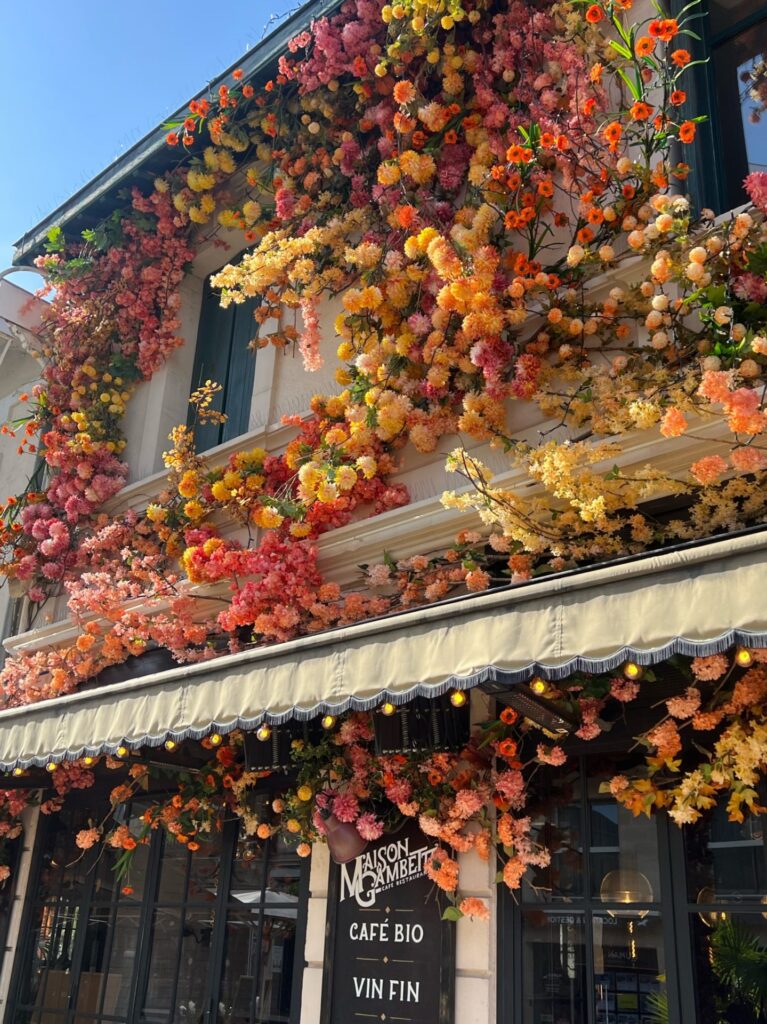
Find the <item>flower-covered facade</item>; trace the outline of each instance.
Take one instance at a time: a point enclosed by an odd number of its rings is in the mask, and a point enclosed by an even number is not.
[[[8,896],[0,993],[8,1022],[80,1021],[503,1021],[541,1024],[765,1019],[767,874],[767,622],[760,598],[767,545],[767,179],[753,106],[767,23],[759,14],[631,4],[348,0],[306,8],[20,243],[17,262],[39,268],[50,294],[36,342],[41,371],[5,432],[36,468],[29,483],[3,505],[4,567],[18,624],[5,639],[0,728],[2,871]],[[738,119],[738,145],[706,176],[706,148]],[[744,107],[725,106],[734,61]],[[701,104],[707,81],[719,105]]]

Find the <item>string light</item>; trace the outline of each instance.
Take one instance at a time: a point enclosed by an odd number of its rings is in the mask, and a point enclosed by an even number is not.
[[[623,673],[626,678],[630,680],[639,680],[643,674],[643,668],[635,662],[628,661],[623,668]]]
[[[323,729],[327,730],[331,730],[335,725],[337,720],[335,715],[327,714],[321,720],[321,724]]]
[[[173,739],[169,738],[164,742],[165,749],[169,751],[173,751],[177,747],[177,743]]]
[[[83,764],[87,766],[89,766],[93,764],[95,760],[95,758],[91,756],[85,756],[83,759]]]
[[[393,703],[389,702],[385,702],[379,709],[383,715],[388,717],[394,715],[396,711],[396,707]]]
[[[212,746],[218,746],[222,744],[223,738],[221,734],[217,733],[212,733],[209,738],[209,741]]]
[[[530,684],[530,688],[534,694],[541,696],[545,695],[549,688],[547,681],[539,677],[534,677]]]
[[[744,647],[739,647],[736,652],[735,659],[737,664],[741,667],[745,668],[750,666],[753,662],[753,656],[750,650]]]
[[[458,708],[463,707],[466,703],[467,699],[466,692],[455,689],[450,694],[450,701],[453,707]]]
[[[16,777],[22,776],[24,773],[24,769],[20,767],[15,767],[12,772],[12,775]]]
[[[263,742],[270,738],[272,732],[271,728],[267,723],[263,723],[258,729],[256,733],[257,739]]]
[[[56,771],[57,766],[54,762],[50,762],[45,765],[47,772],[52,773]]]
[[[124,745],[117,746],[116,755],[119,758],[124,758],[128,756],[129,752],[128,748]]]

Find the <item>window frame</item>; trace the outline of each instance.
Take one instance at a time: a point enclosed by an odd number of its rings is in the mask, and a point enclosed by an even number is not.
[[[692,169],[687,190],[698,209],[709,207],[719,216],[745,204],[748,199],[744,191],[741,201],[733,207],[728,198],[728,180],[724,167],[721,130],[722,114],[718,101],[714,65],[714,50],[760,22],[764,22],[767,43],[767,7],[754,11],[717,33],[710,32],[709,2],[705,0],[705,17],[693,23],[693,31],[699,32],[700,40],[689,39],[689,47],[694,59],[706,62],[694,68],[688,87],[689,99],[684,109],[685,115],[695,116],[705,112],[707,120],[699,124],[693,147]],[[672,13],[678,14],[685,5],[685,0],[673,0]],[[680,151],[672,159],[684,159],[684,153]]]
[[[135,957],[130,982],[129,998],[124,1016],[103,1014],[106,986],[101,986],[97,1012],[92,1013],[76,1008],[83,975],[83,958],[87,929],[84,925],[78,929],[74,939],[67,1006],[61,1010],[21,1001],[22,989],[32,970],[37,921],[44,901],[39,895],[40,874],[49,836],[58,816],[52,815],[41,821],[34,842],[21,920],[20,941],[15,952],[5,1019],[9,1023],[24,1020],[37,1024],[42,1019],[60,1024],[98,1024],[102,1021],[111,1021],[115,1024],[148,1024],[142,1013],[149,980],[154,934],[153,917],[158,907],[157,895],[160,882],[163,852],[169,840],[161,830],[154,831],[149,846],[144,889],[136,905],[139,911]],[[221,867],[215,899],[209,904],[214,920],[208,956],[204,998],[200,1018],[203,1024],[216,1024],[218,1003],[223,975],[226,932],[232,901],[230,889],[240,832],[240,822],[233,819],[225,823],[222,835]],[[300,872],[289,1024],[300,1024],[301,1003],[309,893],[310,858],[296,859]],[[98,847],[94,847],[85,876],[83,890],[74,906],[81,920],[87,922],[95,910],[108,907],[110,929],[104,951],[104,963],[108,964],[114,940],[113,925],[120,905],[125,906],[119,885],[114,887],[109,900],[92,900],[96,877],[94,854],[98,855]],[[189,908],[199,910],[199,901],[189,900],[187,891],[183,900],[173,907],[180,910],[182,923]],[[267,882],[271,848],[267,846],[264,862],[262,905]],[[94,790],[89,790],[86,797],[75,798],[76,804],[94,805]],[[180,941],[173,984],[177,992],[182,949]],[[107,794],[99,792],[98,796],[102,801]],[[165,1017],[162,1024],[168,1024],[170,1017]],[[61,879],[56,892],[61,891]]]
[[[692,925],[694,914],[711,910],[728,913],[759,914],[758,905],[722,899],[711,905],[699,905],[691,899],[688,889],[685,831],[674,824],[664,812],[652,816],[656,828],[660,885],[659,898],[651,906],[660,913],[663,933],[665,984],[670,1020],[686,1024],[698,1024],[699,987],[695,975],[695,948]],[[590,875],[591,830],[587,786],[582,785],[580,799],[580,818],[583,828],[583,895],[566,904],[544,904],[514,897],[501,883],[498,902],[497,941],[497,1024],[522,1024],[524,1016],[523,912],[532,906],[544,913],[569,912],[583,919],[584,967],[586,975],[584,1002],[587,1022],[596,1021],[594,974],[593,921],[594,914],[610,909],[593,892]],[[624,749],[607,740],[587,744],[594,756],[617,753]],[[581,742],[572,759],[578,758],[581,780],[588,781],[589,755]],[[762,850],[767,871],[767,842],[763,839]],[[767,815],[762,815],[763,835],[767,833]]]

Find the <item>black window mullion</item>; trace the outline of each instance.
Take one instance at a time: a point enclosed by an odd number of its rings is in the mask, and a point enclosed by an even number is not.
[[[256,1024],[256,997],[260,990],[262,974],[262,946],[265,920],[266,896],[268,884],[272,842],[266,842],[264,850],[264,859],[263,876],[259,904],[258,938],[255,947],[256,952],[251,993],[250,1012],[250,1024]]]
[[[228,910],[233,864],[236,852],[239,830],[239,821],[232,820],[226,823],[223,834],[223,851],[220,863],[218,890],[214,906],[214,925],[210,948],[208,980],[205,1004],[206,1008],[203,1024],[215,1024],[217,1017],[216,1010],[219,1000],[223,968],[223,960],[227,936]]]
[[[187,910],[187,901],[191,868],[191,854],[186,850],[186,857],[183,888],[183,901],[177,908],[169,907],[165,909],[178,909],[179,916],[178,925],[178,937],[176,961],[172,982],[172,991],[170,1005],[174,1018],[176,1013],[172,1010],[176,1005],[182,957],[183,953],[184,929]],[[170,842],[170,837],[166,835],[165,840],[166,845]]]
[[[94,888],[96,872],[96,865],[95,858],[91,855],[92,865],[85,873],[85,880],[80,899],[77,905],[77,918],[72,959],[70,991],[69,995],[67,1019],[71,1019],[75,1013],[79,991],[81,970],[91,906],[91,899]]]
[[[143,896],[139,919],[136,953],[133,980],[127,1014],[128,1024],[136,1024],[140,1017],[147,985],[152,935],[152,920],[159,880],[163,835],[158,831],[153,833],[148,855]]]
[[[108,923],[107,939],[103,953],[103,976],[98,1004],[98,1015],[103,1017],[107,986],[107,979],[110,968],[110,962],[117,924],[117,919],[120,891],[120,886],[118,882],[113,886]]]
[[[657,815],[660,878],[664,909],[668,906],[670,913],[662,913],[662,921],[666,968],[666,988],[670,1020],[678,1020],[682,1024],[696,1024],[696,999],[693,969],[693,956],[688,908],[686,871],[684,843],[682,830],[671,823],[666,813]]]
[[[582,864],[583,870],[584,898],[585,903],[583,916],[584,928],[584,941],[587,1021],[592,1022],[596,1020],[595,992],[593,906],[593,895],[591,861],[591,813],[588,788],[588,761],[582,755],[579,759],[579,770],[581,781],[581,829],[583,852]]]

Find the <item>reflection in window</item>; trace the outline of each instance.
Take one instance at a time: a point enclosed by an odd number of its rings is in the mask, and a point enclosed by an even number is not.
[[[762,0],[743,0],[739,3],[727,0],[711,3],[710,33],[711,71],[716,102],[715,123],[718,127],[719,161],[723,176],[723,208],[733,208],[742,204],[746,198],[742,186],[743,179],[750,171],[767,170],[767,131],[764,126],[767,113],[767,10]]]
[[[587,1021],[585,999],[586,983],[584,921],[582,915],[557,913],[551,914],[536,910],[526,910],[522,913],[524,942],[523,949],[523,1024],[580,1024]]]

